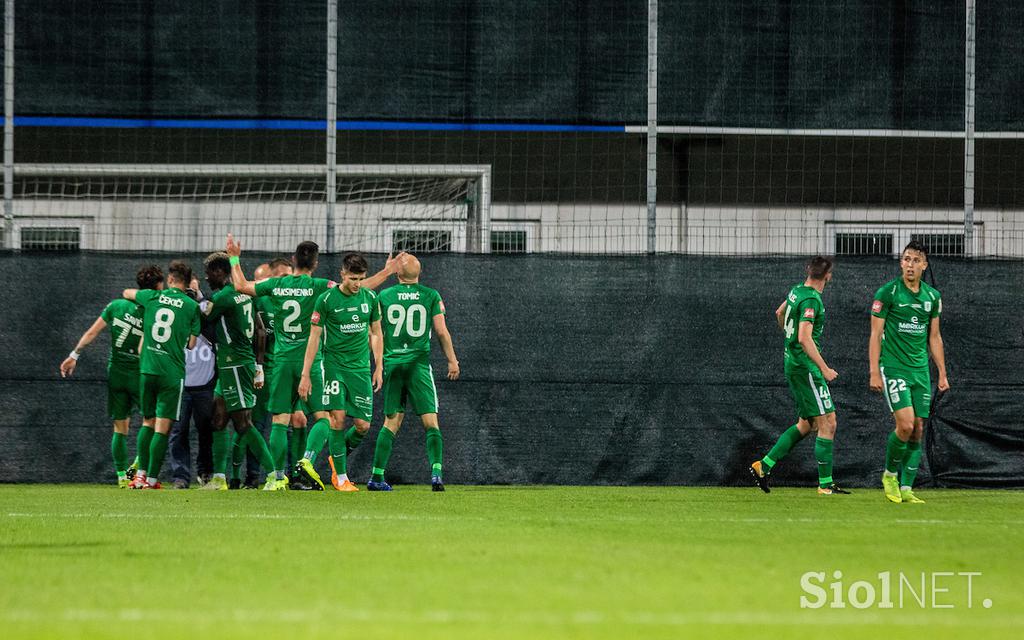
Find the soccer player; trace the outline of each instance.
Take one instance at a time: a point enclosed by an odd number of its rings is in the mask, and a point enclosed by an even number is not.
[[[139,406],[139,344],[143,334],[143,321],[142,310],[138,305],[123,298],[119,298],[109,303],[92,325],[81,337],[74,348],[60,366],[62,379],[72,375],[82,352],[107,326],[111,327],[111,342],[107,368],[108,378],[107,411],[113,423],[111,450],[119,488],[126,488],[130,485],[127,475],[128,462],[127,437],[132,409]],[[156,290],[163,288],[163,274],[159,267],[152,265],[140,268],[135,276],[139,289]]]
[[[332,485],[339,491],[350,492],[359,491],[347,477],[347,438],[343,430],[346,416],[353,417],[353,429],[359,433],[360,441],[368,430],[372,416],[373,392],[379,390],[383,381],[383,370],[380,310],[375,291],[361,286],[369,268],[364,257],[354,252],[344,256],[340,273],[340,284],[319,297],[315,305],[298,388],[301,397],[315,401],[311,396],[318,391],[311,376],[311,369],[320,354],[322,406],[330,412],[329,452],[333,463]],[[315,485],[324,486],[312,464],[317,452],[308,443],[306,455],[296,464],[296,471]],[[372,347],[376,365],[371,377],[369,357]]]
[[[928,355],[930,351],[938,372],[938,390],[944,392],[950,388],[945,366],[943,342],[940,331],[941,295],[936,289],[923,282],[922,277],[928,265],[926,248],[918,242],[910,242],[902,252],[900,263],[902,275],[884,285],[876,292],[872,306],[871,329],[869,344],[870,388],[883,394],[895,421],[895,430],[889,435],[882,483],[886,498],[891,502],[924,503],[912,492],[913,484],[920,463],[924,424],[930,413],[931,389]]]
[[[226,426],[229,415],[239,444],[245,446],[259,459],[264,470],[268,472],[264,490],[282,490],[287,488],[287,479],[275,478],[275,466],[262,434],[252,425],[252,410],[256,403],[256,390],[264,385],[262,359],[265,341],[262,322],[255,313],[253,300],[250,296],[237,292],[230,282],[231,264],[227,254],[220,252],[209,255],[205,262],[206,279],[215,292],[207,309],[207,322],[216,326],[218,379],[215,397],[213,444],[213,476],[203,489],[227,490],[226,468],[230,439]],[[254,336],[257,344],[255,353],[253,346]]]
[[[435,332],[447,359],[447,378],[454,381],[459,377],[460,368],[445,320],[445,307],[439,292],[418,283],[422,265],[414,256],[409,255],[402,262],[398,274],[399,284],[382,291],[379,297],[382,313],[384,376],[383,389],[385,422],[378,435],[374,453],[372,476],[366,487],[372,491],[392,491],[384,476],[392,445],[402,423],[407,402],[420,417],[426,432],[426,450],[431,469],[432,491],[445,491],[442,476],[442,439],[438,422],[438,400],[430,359],[430,337]]]
[[[143,336],[140,357],[140,386],[141,406],[144,419],[152,422],[154,428],[148,429],[144,424],[139,437],[140,468],[133,481],[132,489],[159,489],[158,475],[167,449],[168,433],[172,424],[179,416],[185,376],[184,350],[193,348],[200,331],[200,312],[198,304],[183,291],[192,280],[192,268],[182,261],[172,261],[169,266],[164,290],[125,289],[124,298],[137,302],[143,309]]]
[[[788,384],[797,406],[798,421],[786,430],[767,454],[750,465],[749,470],[758,486],[766,493],[770,493],[769,476],[774,466],[788,454],[793,446],[813,431],[817,431],[814,450],[817,462],[819,482],[818,493],[822,495],[849,494],[833,482],[833,441],[836,428],[836,410],[827,384],[839,375],[827,365],[820,352],[820,340],[824,325],[824,309],[821,293],[832,278],[832,262],[827,257],[815,256],[807,263],[805,283],[793,287],[775,313],[777,321],[785,336],[784,369]]]
[[[292,258],[294,270],[291,275],[271,278],[259,283],[247,281],[239,263],[241,246],[229,233],[226,247],[232,266],[232,280],[237,291],[250,295],[270,298],[274,308],[275,324],[274,371],[270,383],[269,409],[273,416],[270,447],[278,480],[283,479],[287,455],[287,431],[290,417],[299,401],[298,387],[309,332],[310,320],[316,300],[336,283],[329,280],[311,276],[318,266],[319,248],[316,243],[309,241],[300,242]],[[314,386],[308,404],[314,418],[314,423],[307,437],[306,448],[316,456],[327,440],[330,427],[329,413],[323,405],[323,384],[319,366],[312,370]],[[393,260],[389,260],[385,269],[368,279],[378,287],[394,270]]]

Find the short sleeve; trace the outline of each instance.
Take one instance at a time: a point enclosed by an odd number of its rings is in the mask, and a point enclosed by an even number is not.
[[[381,311],[379,298],[373,295],[373,299],[371,305],[371,310],[370,323],[380,321],[382,316]]]
[[[225,309],[223,292],[226,290],[222,289],[215,293],[209,302],[212,308],[211,308],[207,317],[207,321],[211,322],[215,320],[224,313]]]
[[[820,301],[814,298],[806,298],[800,305],[798,309],[799,317],[798,322],[814,322],[821,314],[823,309]]]
[[[315,295],[319,295],[335,287],[337,283],[332,280],[321,278],[313,278]]]
[[[104,308],[99,317],[105,321],[108,325],[111,324],[114,316],[114,312],[113,307],[115,306],[115,302],[112,301]]]
[[[433,317],[439,315],[444,315],[446,312],[445,306],[439,293],[435,292],[433,297],[433,301],[430,308],[430,316]]]
[[[322,314],[326,311],[326,299],[329,295],[326,292],[318,297],[315,303],[313,312],[311,316],[311,326],[321,327]]]
[[[191,325],[190,334],[194,336],[199,336],[201,333],[201,329],[200,310],[198,304],[193,305],[193,316]]]
[[[935,294],[935,301],[931,310],[931,317],[936,318],[940,317],[942,312],[942,301],[941,294],[936,291]]]
[[[158,297],[159,291],[151,289],[144,289],[136,291],[135,302],[140,305],[144,306]]]
[[[274,288],[279,284],[279,278],[269,278],[256,284],[254,288],[256,296],[264,296],[271,295]]]
[[[882,318],[887,317],[892,300],[892,290],[893,288],[891,284],[886,284],[877,291],[874,297],[871,309],[872,316]]]

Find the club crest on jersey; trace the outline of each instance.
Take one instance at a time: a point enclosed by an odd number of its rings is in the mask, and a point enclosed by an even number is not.
[[[317,324],[320,322],[320,315],[318,312],[314,311],[311,317],[311,319],[312,323]]]
[[[930,312],[932,307],[932,305],[931,301],[925,301],[924,304],[924,308],[925,312]]]
[[[803,315],[804,318],[814,318],[815,316],[815,311],[814,309],[809,307],[809,308],[805,309],[805,311]]]
[[[881,300],[874,300],[872,307],[872,312],[877,313],[881,312],[883,308],[883,304]]]
[[[360,306],[361,311],[364,313],[369,313],[369,307],[368,303],[362,303]]]

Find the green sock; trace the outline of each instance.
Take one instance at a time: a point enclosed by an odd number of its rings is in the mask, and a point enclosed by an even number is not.
[[[328,432],[332,431],[330,428],[330,422],[326,417],[317,421],[309,431],[305,446],[304,457],[314,462],[319,455],[328,439]]]
[[[794,424],[783,433],[769,452],[764,457],[761,461],[768,471],[771,471],[775,464],[780,461],[788,454],[795,444],[799,442],[804,436]]]
[[[891,473],[896,473],[902,464],[905,453],[906,453],[907,443],[899,438],[894,430],[889,434],[886,450],[886,457],[885,470]]]
[[[145,473],[147,472],[149,466],[151,442],[152,438],[155,433],[153,427],[142,426],[139,431],[137,437],[137,447],[138,469]]]
[[[231,433],[231,478],[234,480],[241,480],[242,470],[245,460],[247,448],[240,437],[235,433]]]
[[[386,467],[392,451],[393,443],[395,437],[394,433],[385,427],[382,427],[376,440],[373,458],[372,481],[377,482],[383,481]]]
[[[815,441],[815,456],[818,466],[819,486],[825,488],[833,483],[832,473],[833,463],[833,440],[823,438],[819,436]]]
[[[269,446],[275,470],[282,470],[286,469],[288,452],[288,427],[286,424],[272,423]]]
[[[126,435],[114,431],[111,442],[111,451],[114,464],[115,470],[119,476],[125,474],[128,465],[127,461],[128,457],[128,453],[126,439]]]
[[[220,429],[212,433],[212,468],[214,474],[225,474],[230,445],[231,433],[226,429]]]
[[[428,458],[431,465],[431,473],[432,477],[441,477],[442,473],[442,464],[443,440],[439,429],[435,428],[428,428],[426,431],[426,446]]]
[[[906,451],[902,460],[901,483],[901,487],[905,487],[912,488],[918,471],[922,454],[921,441],[908,441],[906,444]]]
[[[269,473],[275,471],[274,459],[262,434],[254,427],[249,427],[242,436],[242,441],[246,444],[248,449],[256,456],[264,470]]]
[[[347,473],[347,460],[345,434],[340,430],[330,429],[328,440],[329,452],[334,462],[335,473],[340,476]]]
[[[361,444],[367,432],[360,433],[353,425],[345,433],[345,438],[348,449],[353,450]]]
[[[149,457],[149,464],[147,470],[147,478],[157,479],[164,460],[168,444],[168,435],[153,431],[151,439]]]
[[[306,442],[306,427],[292,427],[289,439],[289,463],[288,468],[290,469],[303,457],[304,449]]]

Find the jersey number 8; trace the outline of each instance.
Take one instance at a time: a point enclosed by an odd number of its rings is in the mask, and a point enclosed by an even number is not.
[[[156,311],[151,333],[153,340],[159,343],[165,343],[170,339],[172,332],[172,327],[175,317],[174,311],[167,308],[161,308]]]

